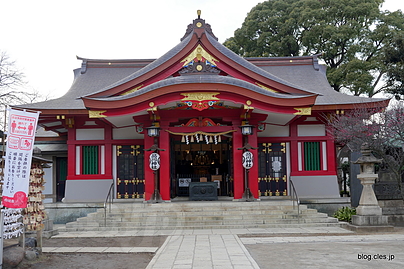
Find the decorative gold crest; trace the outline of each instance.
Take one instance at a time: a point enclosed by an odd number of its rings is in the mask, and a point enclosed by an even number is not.
[[[221,100],[215,96],[219,94],[218,92],[192,92],[190,93],[181,93],[181,95],[186,96],[180,101],[199,101],[216,100]]]
[[[215,65],[218,60],[213,57],[207,52],[205,51],[203,47],[199,44],[194,50],[194,51],[190,53],[187,57],[182,60],[181,62],[184,62],[183,66],[185,66],[187,65],[196,58],[198,61],[202,61],[202,58],[206,59],[206,60]]]
[[[220,93],[214,92],[193,92],[189,93],[182,93],[180,94],[185,96],[181,101],[194,109],[201,111],[210,107],[217,101],[221,100],[215,96],[219,94]]]

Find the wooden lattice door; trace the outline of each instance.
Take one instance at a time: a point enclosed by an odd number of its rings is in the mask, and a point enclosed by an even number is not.
[[[260,143],[259,146],[259,188],[260,196],[284,196],[288,195],[287,188],[286,160],[286,143]]]
[[[143,198],[144,192],[144,154],[142,145],[123,145],[121,146],[117,146],[117,197],[118,199],[139,198]]]

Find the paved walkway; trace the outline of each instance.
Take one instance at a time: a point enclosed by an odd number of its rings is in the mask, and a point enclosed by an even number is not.
[[[137,248],[133,247],[117,248],[100,247],[94,248],[43,248],[44,252],[95,252],[114,253],[145,252],[156,253],[146,269],[171,268],[175,269],[190,268],[200,269],[207,268],[238,268],[242,269],[257,268],[281,268],[273,264],[266,264],[270,255],[287,255],[283,259],[282,268],[296,268],[296,263],[302,262],[304,258],[310,256],[310,248],[317,259],[309,259],[302,268],[312,267],[317,268],[338,268],[338,266],[323,266],[329,264],[328,261],[333,259],[339,264],[343,264],[341,257],[353,259],[348,264],[354,264],[360,268],[376,268],[384,265],[393,268],[404,268],[404,252],[399,248],[393,246],[404,246],[404,232],[380,234],[359,234],[337,227],[305,227],[303,228],[236,229],[176,230],[141,230],[120,232],[116,231],[102,232],[76,232],[62,233],[54,237],[59,238],[94,237],[137,236],[149,236],[166,235],[167,239],[160,248]],[[395,260],[385,264],[380,264],[381,257],[377,263],[369,261],[369,257],[375,260],[377,256],[363,256],[362,258],[356,255],[378,255],[379,253],[388,255],[385,260],[393,256]],[[387,254],[387,246],[392,247]],[[290,263],[286,262],[290,257]],[[341,250],[336,249],[337,245]],[[320,255],[322,249],[324,253]]]

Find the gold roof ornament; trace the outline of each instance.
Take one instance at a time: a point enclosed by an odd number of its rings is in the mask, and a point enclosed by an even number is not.
[[[102,114],[104,113],[108,110],[103,110],[99,111],[89,110],[89,118],[103,118],[108,116],[104,115]]]
[[[141,85],[140,85],[136,87],[121,94],[120,95],[122,96],[127,95],[131,93],[135,92],[141,88],[142,86],[143,88],[143,84]]]
[[[215,65],[218,60],[216,59],[207,52],[204,49],[199,43],[198,46],[185,58],[180,62],[184,62],[183,66],[186,66],[196,58],[198,61],[202,61],[202,58]]]
[[[261,87],[261,88],[271,92],[277,93],[279,92],[275,90],[265,86],[257,82],[256,81],[257,86]]]
[[[188,93],[181,93],[181,95],[186,96],[180,101],[199,101],[216,100],[220,100],[216,95],[220,94],[217,92],[190,92]]]
[[[311,115],[311,107],[305,107],[303,108],[293,108],[298,111],[292,114],[296,115]]]

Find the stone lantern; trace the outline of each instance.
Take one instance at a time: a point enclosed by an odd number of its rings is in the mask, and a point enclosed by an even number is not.
[[[374,226],[387,225],[387,216],[382,216],[382,208],[378,204],[376,196],[372,187],[378,177],[374,170],[374,165],[377,163],[381,163],[382,159],[377,159],[371,152],[368,143],[364,143],[361,147],[361,151],[362,155],[355,163],[360,165],[360,173],[357,177],[361,182],[363,188],[358,207],[357,208],[357,215],[352,216],[352,224],[359,226]]]

